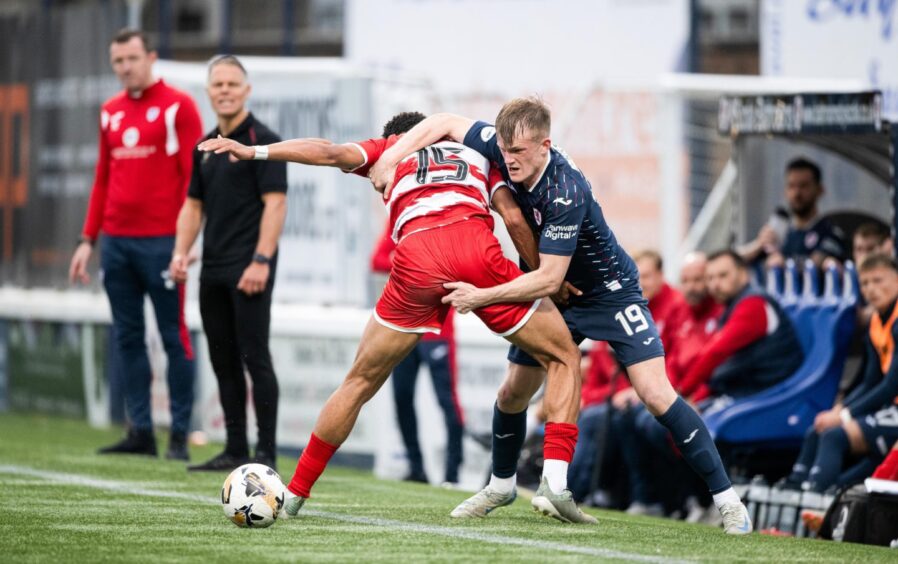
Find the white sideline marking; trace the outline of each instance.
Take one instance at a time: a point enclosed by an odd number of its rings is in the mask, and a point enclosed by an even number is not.
[[[688,561],[643,555],[608,549],[570,545],[555,542],[516,538],[449,527],[427,525],[387,519],[365,517],[313,510],[302,510],[302,514],[348,523],[360,524],[423,534],[428,534],[458,539],[464,539],[499,545],[516,546],[640,562],[667,563]],[[135,495],[186,500],[218,505],[219,498],[179,492],[140,488],[129,482],[96,478],[90,476],[41,470],[23,466],[11,465],[0,465],[0,474],[25,475],[67,485],[77,485]]]

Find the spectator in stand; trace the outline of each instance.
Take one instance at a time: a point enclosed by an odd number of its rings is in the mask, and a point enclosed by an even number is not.
[[[889,256],[894,256],[894,246],[889,229],[884,224],[873,222],[869,222],[860,225],[855,231],[852,238],[852,257],[856,265],[862,264],[865,258],[874,254],[881,254]]]
[[[580,431],[577,448],[569,472],[569,484],[573,493],[581,499],[589,494],[589,488],[599,447],[605,449],[604,460],[611,460],[610,454],[616,453],[620,444],[622,417],[624,413],[637,406],[644,409],[635,391],[629,384],[607,343],[597,343],[590,355],[591,366],[586,376],[581,394],[583,400],[578,424]],[[678,346],[676,336],[678,328],[689,315],[689,307],[682,295],[665,281],[663,273],[663,261],[659,253],[651,250],[644,250],[633,255],[639,272],[641,288],[664,344],[666,359],[675,354]],[[610,407],[606,401],[609,394],[613,394]],[[604,445],[598,444],[601,437],[605,438]],[[637,492],[630,497],[639,497],[641,493]]]
[[[419,343],[394,369],[392,376],[392,386],[398,424],[409,462],[409,471],[404,480],[425,483],[429,482],[424,466],[418,436],[417,418],[414,402],[417,377],[422,364],[427,364],[438,403],[443,411],[447,434],[446,457],[444,473],[444,484],[455,484],[459,483],[459,469],[463,460],[462,442],[464,430],[463,412],[458,398],[457,387],[456,344],[454,333],[455,310],[451,307],[439,334],[425,333]],[[372,257],[372,271],[388,275],[392,267],[395,245],[388,225]],[[383,137],[389,137],[393,132],[386,130]],[[422,114],[413,114],[425,118]]]
[[[856,483],[868,476],[889,453],[889,449],[898,439],[898,356],[894,355],[898,326],[895,322],[898,318],[898,264],[893,257],[885,255],[871,255],[864,260],[859,269],[861,288],[864,298],[875,310],[868,331],[866,368],[863,380],[843,401],[836,404],[832,408],[817,415],[813,427],[807,434],[799,456],[787,481],[788,485],[821,493],[831,486]],[[842,473],[845,458],[849,453],[855,456],[865,456],[864,460]]]
[[[706,279],[709,293],[719,303],[725,307],[718,330],[707,343],[702,352],[691,364],[678,385],[679,393],[697,403],[710,395],[737,398],[753,394],[776,384],[792,375],[804,361],[804,354],[791,319],[783,311],[778,302],[762,291],[753,288],[749,281],[748,265],[740,255],[730,249],[714,253],[708,258]]]
[[[847,257],[842,230],[819,216],[818,202],[825,192],[820,169],[816,164],[806,158],[798,158],[790,161],[786,168],[785,197],[789,211],[779,209],[760,230],[757,237],[742,248],[740,253],[745,260],[754,264],[762,264],[766,261],[767,267],[783,265],[786,258],[794,258],[797,262],[810,257],[820,268],[827,256],[843,262]]]
[[[674,340],[676,346],[667,356],[668,376],[675,385],[681,380],[707,344],[717,329],[718,321],[723,311],[723,306],[715,301],[708,291],[705,278],[706,274],[707,258],[705,254],[700,252],[692,252],[685,257],[680,272],[680,289],[688,306],[688,313],[675,329]]]
[[[102,453],[125,453],[157,456],[151,413],[150,390],[152,376],[145,342],[144,299],[149,294],[168,361],[168,383],[172,424],[166,459],[188,460],[186,439],[192,411],[194,374],[192,345],[184,319],[184,286],[171,281],[168,268],[174,245],[177,215],[184,201],[191,176],[193,150],[203,131],[196,104],[188,95],[153,77],[152,68],[157,56],[143,31],[124,29],[113,38],[109,47],[112,69],[125,89],[103,103],[100,122],[98,162],[81,239],[70,263],[69,280],[89,283],[87,266],[100,232],[105,233],[101,254],[102,279],[112,310],[114,343],[119,355],[130,427],[126,439],[98,451]]]

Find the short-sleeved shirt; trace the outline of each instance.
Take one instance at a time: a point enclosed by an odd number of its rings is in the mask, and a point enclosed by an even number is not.
[[[482,218],[493,229],[493,220],[489,210],[493,195],[499,187],[505,186],[504,180],[483,155],[460,144],[450,141],[440,141],[403,158],[397,166],[391,197],[385,204],[388,209],[388,224],[392,239],[397,243],[405,236],[415,232],[448,225],[476,217]],[[349,172],[365,177],[386,149],[398,142],[399,136],[394,135],[387,138],[377,138],[354,143],[364,158],[363,164]]]
[[[606,222],[601,208],[593,195],[590,183],[564,152],[556,147],[552,147],[547,165],[536,184],[530,189],[512,181],[498,145],[494,126],[483,122],[476,122],[465,136],[464,144],[493,161],[514,193],[515,199],[527,220],[538,235],[540,253],[572,257],[565,279],[584,293],[582,297],[572,299],[572,304],[604,300],[617,293],[640,293],[637,269],[633,261],[618,243],[614,234]]]
[[[273,192],[285,193],[287,189],[286,162],[254,160],[231,162],[227,154],[218,155],[195,150],[193,172],[187,196],[202,201],[205,219],[201,280],[236,284],[245,269],[251,262],[258,242],[264,205],[261,195]],[[227,137],[246,145],[263,145],[277,142],[281,139],[251,114]],[[216,138],[221,132],[216,127],[204,139]]]
[[[782,255],[788,258],[801,259],[810,257],[813,253],[818,252],[830,257],[840,260],[845,260],[849,257],[846,249],[845,238],[841,229],[833,225],[826,219],[821,218],[807,229],[798,229],[790,227],[781,250]]]

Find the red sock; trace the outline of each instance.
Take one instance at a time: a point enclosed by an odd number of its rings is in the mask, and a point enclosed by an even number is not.
[[[886,480],[898,480],[898,450],[892,449],[888,454],[881,464],[877,468],[871,477]]]
[[[310,498],[310,489],[321,475],[330,459],[338,447],[329,444],[321,440],[313,433],[297,464],[296,470],[287,488],[296,495],[306,498]]]
[[[547,422],[545,426],[544,447],[544,459],[560,460],[569,463],[571,462],[578,436],[578,428],[575,424],[563,423]]]

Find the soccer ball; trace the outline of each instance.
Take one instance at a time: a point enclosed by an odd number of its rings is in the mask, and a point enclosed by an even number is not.
[[[221,493],[221,501],[225,515],[235,524],[240,527],[263,528],[274,524],[285,501],[286,489],[276,471],[262,464],[251,463],[243,465],[231,472],[224,482]]]

